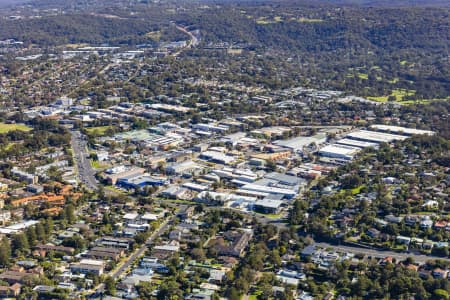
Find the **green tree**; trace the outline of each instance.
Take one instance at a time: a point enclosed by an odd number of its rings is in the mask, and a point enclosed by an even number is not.
[[[165,281],[161,284],[157,297],[158,300],[179,300],[183,299],[183,294],[181,290],[178,288],[180,287],[178,283],[174,280],[172,279],[167,280],[169,281]]]
[[[49,218],[46,219],[44,227],[45,229],[46,235],[48,236],[52,234],[54,228],[54,224],[53,219],[49,217]]]
[[[36,234],[37,240],[44,242],[47,240],[47,235],[45,231],[44,225],[40,222],[41,223],[36,224]]]
[[[23,252],[29,250],[29,245],[27,237],[24,233],[18,233],[20,234],[15,234],[12,239],[12,248],[14,252],[18,251]]]
[[[6,266],[10,263],[9,262],[11,255],[11,247],[9,242],[7,238],[3,238],[0,243],[0,265],[2,266]]]
[[[29,243],[30,246],[34,246],[36,244],[37,236],[36,231],[34,226],[30,226],[32,227],[28,227],[25,233],[26,233],[27,239]]]
[[[75,209],[73,205],[72,204],[68,204],[64,209],[64,213],[66,221],[70,224],[73,224],[76,220]]]
[[[67,247],[72,247],[78,250],[80,250],[84,249],[86,245],[86,241],[81,237],[77,235],[74,235],[74,236],[66,238],[63,240],[62,244]]]
[[[228,299],[231,300],[240,300],[241,298],[239,293],[237,289],[233,287],[232,287],[228,289],[226,294],[227,294]]]
[[[105,283],[105,290],[106,294],[113,296],[115,295],[117,291],[116,288],[116,281],[110,276],[108,276],[105,280],[104,285]]]

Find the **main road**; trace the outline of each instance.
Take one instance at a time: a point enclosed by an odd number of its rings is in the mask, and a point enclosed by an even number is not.
[[[198,38],[191,32],[186,29],[186,28],[176,25],[176,28],[180,31],[184,33],[190,37],[190,39],[186,46],[179,50],[173,53],[172,56],[177,57],[183,50],[197,46],[199,42]]]
[[[95,171],[92,166],[89,159],[89,154],[87,148],[87,142],[84,135],[83,135],[78,131],[71,131],[71,144],[78,172],[78,178],[79,182],[84,184],[88,188],[94,190],[98,190],[98,183],[95,177]]]
[[[323,242],[316,242],[315,245],[321,248],[326,248],[333,249],[338,252],[345,253],[359,254],[363,254],[368,257],[379,258],[384,258],[389,256],[394,258],[398,261],[403,261],[409,257],[410,257],[416,262],[422,264],[430,260],[441,260],[450,261],[450,259],[431,255],[425,255],[416,253],[398,252],[386,250],[362,247],[346,245],[337,245],[329,243]],[[256,214],[249,212],[244,213],[257,219],[258,222],[265,225],[272,225],[276,226],[279,230],[283,230],[288,229],[288,225],[285,218],[271,219],[260,214]],[[228,208],[218,207],[208,207],[205,209],[214,210],[232,210],[243,213],[238,210]]]
[[[317,246],[323,248],[329,248],[339,252],[351,253],[356,254],[362,254],[369,257],[376,258],[384,258],[389,256],[394,258],[398,261],[403,261],[409,257],[410,257],[416,262],[422,264],[430,260],[436,259],[448,261],[450,262],[450,259],[435,256],[431,256],[413,253],[405,253],[397,252],[386,250],[371,249],[353,246],[339,245],[335,245],[327,243],[320,243],[322,242],[314,244]]]

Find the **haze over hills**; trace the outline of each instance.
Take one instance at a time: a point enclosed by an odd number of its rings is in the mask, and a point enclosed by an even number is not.
[[[29,1],[25,0],[0,0],[0,7],[10,6],[12,5],[21,4]]]
[[[131,299],[162,300],[173,299],[236,300],[389,299],[450,300],[450,54],[450,11],[443,1],[377,0],[33,0],[25,4],[17,0],[0,1],[0,69],[0,296],[22,299]]]
[[[151,1],[143,0],[133,0],[129,1],[117,0],[94,0],[90,1],[76,0],[0,0],[0,7],[9,6],[19,4],[28,3],[36,7],[67,7],[71,6],[98,7],[104,7],[120,5],[127,5],[151,3]],[[395,7],[405,7],[409,6],[413,7],[424,6],[441,6],[446,7],[450,6],[450,1],[442,0],[396,0],[392,1],[386,0],[303,0],[302,3],[315,4],[319,5],[322,4],[347,5],[372,6]],[[275,3],[281,1],[260,0],[256,1],[252,0],[247,0],[215,1],[206,0],[202,1],[191,1],[196,3],[200,2],[229,3]]]
[[[319,0],[318,2],[326,3],[330,3],[338,5],[350,5],[373,6],[396,7],[405,7],[409,6],[413,7],[424,6],[442,6],[446,7],[450,6],[450,2],[445,0],[395,0],[391,1],[387,0]]]

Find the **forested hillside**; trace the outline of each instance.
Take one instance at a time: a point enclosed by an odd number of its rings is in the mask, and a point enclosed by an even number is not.
[[[383,101],[403,101],[448,99],[450,88],[449,46],[450,42],[450,13],[447,7],[421,7],[422,2],[416,2],[417,6],[390,7],[374,2],[379,6],[338,5],[341,1],[327,1],[313,2],[307,1],[271,2],[226,2],[188,3],[183,2],[154,4],[143,1],[138,4],[130,2],[128,6],[101,8],[102,0],[87,4],[80,12],[18,20],[0,19],[0,39],[16,38],[28,45],[33,44],[43,47],[56,46],[71,43],[103,44],[131,46],[142,43],[157,44],[149,33],[156,32],[163,41],[173,41],[187,38],[183,33],[175,29],[174,23],[182,24],[192,30],[199,29],[200,47],[213,48],[218,44],[242,47],[263,55],[270,54],[280,59],[289,59],[298,64],[300,75],[314,82],[315,86],[356,92],[360,95]],[[355,1],[359,4],[370,3],[366,1]],[[433,1],[428,3],[435,5],[440,2]],[[396,4],[408,4],[406,0]]]
[[[306,72],[305,76],[322,78],[326,79],[325,85],[332,81],[334,86],[343,90],[358,89],[361,94],[369,96],[375,94],[390,95],[385,82],[395,83],[400,88],[410,91],[409,99],[447,98],[450,87],[450,71],[448,58],[450,41],[449,20],[449,10],[442,8],[375,8],[320,6],[311,6],[297,7],[292,4],[260,6],[232,5],[206,9],[191,19],[192,28],[200,28],[205,43],[225,42],[234,43],[249,43],[257,47],[283,52],[290,57],[296,57],[311,72]]]

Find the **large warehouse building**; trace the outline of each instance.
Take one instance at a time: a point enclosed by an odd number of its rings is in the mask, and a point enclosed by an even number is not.
[[[348,134],[347,137],[348,138],[363,141],[377,143],[390,143],[396,141],[402,141],[407,139],[408,137],[407,136],[378,132],[365,130],[361,130],[359,131],[353,132]]]
[[[352,160],[355,155],[360,151],[362,150],[360,149],[362,148],[343,145],[335,144],[330,145],[326,146],[320,150],[319,151],[319,155],[322,156],[326,157],[342,159],[347,160]]]
[[[384,125],[374,125],[370,126],[370,129],[382,132],[398,134],[411,136],[414,135],[430,135],[430,136],[435,134],[435,132],[427,130],[423,130],[408,128],[396,126]]]

